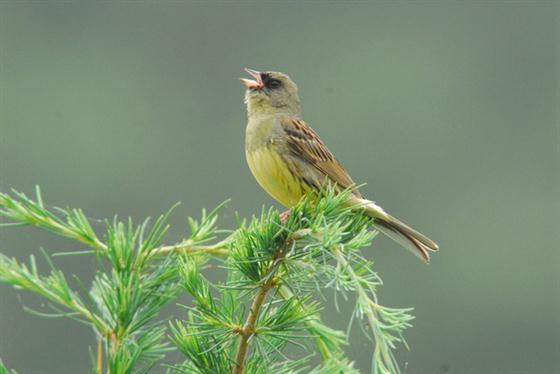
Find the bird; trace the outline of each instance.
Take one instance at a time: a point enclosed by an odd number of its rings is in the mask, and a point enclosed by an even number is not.
[[[319,192],[327,181],[335,186],[337,193],[351,188],[348,204],[359,207],[372,218],[375,229],[391,238],[425,262],[429,264],[430,252],[440,249],[435,242],[391,215],[373,201],[364,198],[347,171],[307,122],[302,118],[301,105],[297,86],[287,74],[273,71],[259,71],[246,68],[245,70],[253,79],[239,78],[245,87],[245,101],[248,119],[245,137],[245,152],[248,165],[255,178],[262,188],[276,200],[289,209],[298,203],[303,196],[312,191]]]

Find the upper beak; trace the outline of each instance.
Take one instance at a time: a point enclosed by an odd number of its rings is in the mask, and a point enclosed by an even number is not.
[[[244,79],[246,78],[240,78],[241,82],[249,89],[262,89],[264,86],[264,84],[261,77],[261,73],[258,71],[251,69],[247,68],[243,69],[256,80]]]

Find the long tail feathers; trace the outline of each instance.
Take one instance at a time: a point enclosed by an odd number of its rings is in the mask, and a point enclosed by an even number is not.
[[[429,252],[439,250],[438,245],[430,239],[402,222],[386,213],[383,209],[372,202],[368,201],[364,206],[368,214],[375,219],[374,224],[375,228],[395,241],[426,263],[430,260]]]

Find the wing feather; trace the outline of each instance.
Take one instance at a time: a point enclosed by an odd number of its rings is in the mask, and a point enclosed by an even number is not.
[[[355,185],[355,184],[346,170],[322,141],[314,130],[304,121],[297,118],[286,117],[281,119],[281,125],[287,136],[287,145],[293,156],[301,160],[316,169],[322,176],[327,177],[338,185],[341,189],[345,189]],[[358,190],[352,192],[358,197],[362,197]],[[320,185],[324,180],[317,181]]]

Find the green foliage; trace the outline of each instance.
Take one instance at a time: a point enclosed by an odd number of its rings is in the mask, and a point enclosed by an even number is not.
[[[184,356],[183,362],[169,367],[169,371],[180,373],[292,373],[358,373],[344,353],[352,320],[365,320],[362,330],[374,341],[372,373],[399,373],[394,354],[396,343],[403,342],[402,331],[411,325],[410,309],[387,308],[378,303],[375,290],[381,283],[371,262],[362,257],[359,250],[370,245],[375,235],[371,230],[371,219],[345,204],[347,191],[337,195],[333,189],[327,189],[319,196],[306,196],[285,218],[274,209],[268,209],[212,245],[221,231],[217,230],[218,209],[203,214],[199,221],[189,218],[190,236],[176,245],[166,246],[161,244],[169,227],[166,223],[169,212],[161,216],[150,226],[147,220],[140,225],[115,219],[106,223],[106,232],[98,237],[80,209],[56,209],[56,214],[45,207],[38,189],[35,201],[16,191],[12,196],[0,193],[0,213],[14,223],[33,225],[88,245],[92,250],[79,252],[98,256],[99,267],[88,292],[78,292],[44,252],[51,271],[44,276],[39,270],[34,255],[30,256],[28,265],[0,254],[0,282],[35,293],[48,300],[54,312],[51,316],[69,317],[91,325],[98,341],[92,372],[118,374],[147,372],[162,361],[167,351],[177,348]],[[354,293],[356,302],[347,333],[330,328],[321,321],[321,309],[329,307],[319,295],[329,288],[347,298],[349,293]],[[160,318],[160,310],[183,291],[192,297],[192,304],[185,307],[185,316],[170,323]],[[221,282],[213,283],[203,276],[209,261],[221,263],[227,275]],[[319,353],[323,363],[313,369],[308,365],[315,351]]]
[[[11,370],[4,366],[4,365],[1,359],[0,360],[0,374],[16,374],[18,373],[14,370]]]

